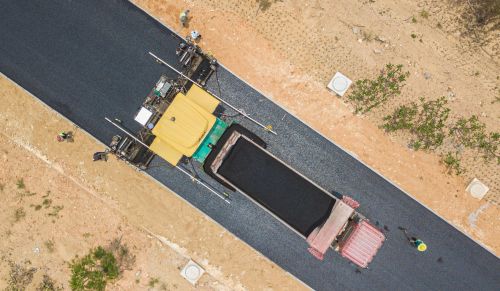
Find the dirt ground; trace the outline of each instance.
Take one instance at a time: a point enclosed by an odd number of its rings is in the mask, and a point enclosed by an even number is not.
[[[136,257],[134,266],[111,286],[110,290],[189,290],[196,289],[180,276],[180,270],[191,259],[200,264],[206,271],[198,283],[196,290],[257,290],[274,289],[301,290],[307,289],[304,285],[171,192],[132,168],[113,158],[106,163],[93,163],[91,157],[93,152],[100,150],[103,146],[16,86],[4,77],[0,77],[0,119],[2,123],[0,130],[0,195],[0,289],[7,287],[11,263],[38,269],[27,289],[34,290],[46,274],[67,291],[70,274],[68,263],[77,255],[85,255],[90,248],[108,245],[112,240],[120,237]],[[55,139],[58,131],[63,130],[73,131],[75,141],[71,143],[58,143]],[[150,280],[159,279],[154,288],[150,286]]]
[[[483,166],[473,154],[465,157],[465,163],[479,163],[463,176],[448,175],[437,154],[409,150],[404,136],[389,136],[378,128],[379,119],[397,105],[424,96],[431,98],[446,96],[455,116],[477,114],[490,131],[499,131],[500,102],[491,103],[498,97],[500,67],[498,63],[500,38],[492,41],[488,47],[478,48],[469,42],[464,41],[456,20],[458,12],[448,8],[444,1],[351,1],[347,0],[329,1],[309,1],[287,0],[277,2],[264,11],[258,11],[258,2],[251,0],[226,0],[186,1],[134,0],[137,5],[183,35],[196,28],[202,35],[201,46],[214,55],[227,67],[327,137],[351,152],[454,225],[482,243],[498,255],[500,248],[500,212],[498,205],[500,194],[500,167],[492,163]],[[403,64],[411,75],[401,95],[387,106],[367,116],[353,115],[352,107],[326,90],[326,84],[337,69],[354,80],[373,76],[388,62]],[[478,177],[492,189],[482,201],[472,198],[464,190],[473,177]],[[189,28],[182,28],[178,21],[178,14],[184,9],[191,9]],[[421,17],[422,10],[428,11],[429,16]],[[410,37],[413,32],[417,39]]]

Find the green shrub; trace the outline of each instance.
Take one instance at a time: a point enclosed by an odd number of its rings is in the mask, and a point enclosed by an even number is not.
[[[467,147],[474,148],[478,146],[480,142],[484,139],[486,135],[485,130],[485,124],[479,121],[478,116],[474,115],[467,119],[463,117],[459,118],[451,128],[449,133],[454,139],[457,144],[462,144]]]
[[[446,136],[445,129],[447,120],[449,115],[450,109],[446,107],[447,102],[445,97],[441,97],[436,100],[427,101],[422,97],[418,105],[413,102],[408,105],[404,105],[396,108],[393,113],[383,118],[385,122],[381,127],[388,132],[392,132],[398,130],[409,130],[414,137],[410,145],[413,149],[434,149],[441,146]]]
[[[409,76],[409,72],[402,72],[403,65],[399,65],[387,64],[376,79],[367,79],[357,80],[354,85],[352,93],[348,95],[348,99],[355,107],[356,113],[365,113],[383,104],[396,95],[401,93],[401,90],[404,85],[406,80]]]
[[[25,208],[19,207],[21,208],[17,208],[14,214],[14,222],[18,222],[22,219],[25,218],[26,214],[25,210],[23,209]]]
[[[135,256],[131,254],[127,246],[121,243],[121,238],[112,241],[108,247],[104,248],[100,246],[94,249],[91,249],[85,257],[81,258],[76,257],[70,264],[71,272],[70,286],[72,290],[104,290],[108,282],[119,277],[121,273],[125,270],[131,269],[133,264],[135,263]]]
[[[420,16],[425,19],[428,19],[429,15],[429,12],[425,10],[421,10],[420,12]]]
[[[500,164],[500,154],[498,148],[499,150],[500,140],[500,133],[496,132],[493,132],[488,134],[485,138],[486,139],[481,140],[478,146],[478,149],[482,152],[483,156],[483,157],[486,161],[490,161],[496,158],[497,164]]]
[[[414,126],[414,121],[416,116],[418,112],[418,106],[414,102],[409,105],[405,105],[401,106],[394,110],[393,114],[387,116],[382,119],[386,122],[382,126],[383,129],[388,132],[393,132],[399,130],[411,130]]]
[[[76,258],[70,263],[71,273],[70,286],[72,290],[104,290],[108,281],[115,279],[119,276],[120,272],[119,267],[113,254],[100,246],[99,246],[82,258]]]
[[[21,178],[17,180],[16,184],[18,189],[24,189],[25,187],[24,179],[22,178]]]
[[[500,140],[500,133],[496,132],[486,133],[486,125],[480,121],[477,116],[474,115],[467,119],[462,117],[460,117],[450,129],[449,134],[454,140],[455,144],[464,146],[470,148],[476,149],[481,152],[483,157],[486,161],[490,161],[496,159],[498,164],[500,161],[500,155],[498,152]]]
[[[445,130],[446,122],[449,116],[450,109],[446,107],[447,102],[444,96],[437,99],[438,100],[427,101],[423,98],[420,98],[421,104],[420,103],[421,108],[416,118],[415,125],[412,131],[416,136],[416,140],[414,143],[414,148],[417,149],[421,148],[426,149],[433,149],[441,145],[446,135]]]
[[[44,274],[43,277],[42,281],[36,289],[36,291],[56,291],[63,290],[63,288],[59,286],[56,286],[56,282],[51,278],[48,275]]]
[[[30,285],[37,270],[37,269],[33,267],[29,267],[30,261],[25,261],[27,262],[17,264],[9,261],[10,270],[7,284],[6,291],[10,291],[27,290],[28,285]]]
[[[448,152],[443,156],[441,161],[446,167],[448,175],[454,172],[457,175],[459,175],[466,171],[462,168],[460,158],[458,154],[459,153],[454,153]]]

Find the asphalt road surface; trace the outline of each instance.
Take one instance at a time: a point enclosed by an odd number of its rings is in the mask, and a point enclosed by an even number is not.
[[[351,196],[361,203],[360,212],[385,229],[387,240],[367,270],[357,271],[356,267],[331,250],[321,263],[308,254],[306,242],[239,193],[232,193],[232,203],[228,205],[201,187],[194,184],[182,174],[168,166],[151,168],[148,173],[183,197],[260,252],[314,289],[325,290],[500,290],[500,260],[362,164],[308,127],[226,70],[222,68],[218,74],[224,98],[266,124],[272,124],[279,136],[272,135],[243,119],[241,124],[254,131],[269,144],[269,150],[326,189]],[[0,0],[0,71],[56,110],[106,144],[117,131],[103,120],[105,116],[122,119],[129,128],[137,129],[133,118],[143,99],[162,73],[176,74],[152,60],[147,54],[149,50],[171,63],[176,63],[174,51],[180,39],[169,30],[127,1]],[[429,245],[428,252],[419,253],[408,244],[397,226],[405,226]],[[211,78],[209,86],[216,91],[215,78]],[[157,165],[166,164],[157,158],[152,162]],[[203,178],[215,185],[214,181],[200,172]]]

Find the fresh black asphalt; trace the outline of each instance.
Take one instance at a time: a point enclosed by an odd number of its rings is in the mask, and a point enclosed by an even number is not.
[[[223,97],[265,123],[271,123],[279,136],[272,136],[243,119],[242,124],[258,134],[268,143],[270,151],[328,190],[352,196],[361,203],[359,211],[386,230],[387,240],[367,270],[356,271],[354,266],[334,252],[330,252],[321,263],[308,254],[305,241],[239,193],[232,193],[232,203],[228,205],[192,182],[177,171],[166,166],[151,168],[148,173],[183,197],[264,255],[313,288],[319,290],[500,290],[500,263],[499,259],[416,202],[391,184],[244,83],[226,70],[220,69],[219,76]],[[137,128],[132,119],[145,96],[162,73],[171,72],[153,61],[147,54],[149,50],[171,63],[175,62],[175,47],[180,40],[169,30],[127,1],[0,0],[0,71],[46,103],[106,144],[117,131],[103,120],[105,116],[122,119],[132,130]],[[408,245],[398,226],[406,227],[426,242],[430,248],[424,253],[419,253]],[[208,85],[217,92],[214,77]],[[165,164],[160,160],[155,158],[154,164]],[[199,174],[216,185],[207,175]]]

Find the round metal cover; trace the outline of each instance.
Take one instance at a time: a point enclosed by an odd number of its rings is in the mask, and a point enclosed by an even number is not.
[[[345,77],[339,76],[335,78],[332,83],[333,87],[336,91],[341,92],[346,90],[348,86],[348,82]]]
[[[198,266],[193,265],[189,265],[185,270],[185,274],[187,278],[187,279],[196,281],[200,276],[201,275],[201,271]]]
[[[478,198],[482,198],[485,194],[487,191],[484,186],[480,183],[477,183],[477,182],[470,186],[470,192],[472,196]]]

